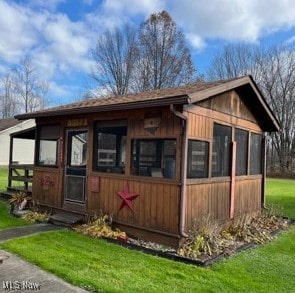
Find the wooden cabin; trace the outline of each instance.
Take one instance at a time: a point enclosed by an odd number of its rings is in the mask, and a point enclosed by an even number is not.
[[[279,124],[250,75],[230,80],[197,84],[178,88],[171,88],[107,98],[98,98],[17,116],[18,119],[35,118],[37,127],[35,161],[33,183],[33,197],[36,203],[54,213],[62,212],[86,215],[95,215],[101,212],[113,215],[114,224],[134,237],[155,241],[161,243],[177,246],[195,219],[208,214],[218,222],[224,223],[245,213],[259,213],[264,204],[265,155],[265,133],[279,130]]]

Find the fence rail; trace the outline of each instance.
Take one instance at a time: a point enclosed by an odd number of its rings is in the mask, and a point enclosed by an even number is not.
[[[22,164],[10,164],[9,166],[8,179],[8,187],[13,187],[12,184],[13,186],[12,182],[15,181],[21,182],[23,183],[23,187],[25,191],[29,191],[29,184],[33,182],[33,169],[34,165]]]

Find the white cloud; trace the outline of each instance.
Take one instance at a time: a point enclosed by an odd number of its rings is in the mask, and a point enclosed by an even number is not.
[[[48,1],[40,0],[30,0],[28,4],[31,7],[35,7],[42,8],[53,11],[56,10],[59,5],[67,1],[65,0],[46,0]]]
[[[204,48],[205,46],[205,41],[199,36],[195,34],[191,34],[190,33],[186,34],[186,37],[193,47],[194,47],[200,50]]]
[[[278,30],[287,29],[295,26],[295,12],[293,0],[213,0],[209,2],[204,0],[140,0],[80,0],[87,12],[90,8],[97,7],[91,13],[83,14],[83,8],[78,16],[71,10],[74,21],[64,13],[58,12],[59,5],[65,3],[64,9],[76,4],[69,0],[39,0],[17,1],[0,0],[0,73],[4,73],[6,66],[10,67],[18,63],[25,54],[30,53],[43,79],[50,80],[52,85],[51,90],[53,95],[69,97],[73,95],[74,91],[78,91],[78,87],[72,87],[64,80],[78,74],[87,75],[93,64],[89,51],[94,44],[98,33],[107,28],[119,26],[128,21],[136,23],[144,21],[152,14],[166,9],[173,17],[178,25],[182,28],[193,47],[200,50],[205,48],[207,40],[233,40],[255,42],[263,35],[272,33]],[[288,42],[295,43],[295,37],[291,37]]]
[[[295,45],[295,36],[293,36],[289,38],[286,42],[286,44],[293,44],[294,43]]]
[[[142,1],[134,0],[104,0],[97,10],[90,13],[87,16],[88,23],[92,26],[92,28],[97,30],[102,31],[107,28],[112,28],[116,26],[119,26],[127,22],[131,22],[135,19],[140,18],[140,22],[146,19],[153,13],[158,12],[165,9],[165,0],[140,0]]]
[[[211,0],[209,4],[207,0],[198,0],[198,1],[184,0],[180,1],[174,0],[171,5],[172,13],[178,23],[183,27],[184,31],[194,38],[199,38],[204,40],[217,38],[231,41],[232,40],[252,42],[257,41],[262,34],[266,34],[274,32],[280,29],[294,27],[295,25],[295,12],[293,0],[283,0],[279,1],[275,0],[238,0],[234,1],[230,0]],[[201,42],[197,42],[196,45],[200,44],[205,45]],[[191,40],[193,44],[195,40]]]
[[[16,5],[10,5],[4,1],[0,1],[0,9],[1,13],[0,22],[0,55],[4,60],[8,62],[20,57],[28,47],[34,46],[37,42],[37,39],[34,35],[32,27],[28,21],[30,17],[29,9],[23,8],[23,9]]]
[[[59,13],[53,14],[46,10],[38,11],[22,6],[14,4],[9,4],[5,1],[0,0],[0,9],[2,16],[0,19],[0,51],[1,61],[12,65],[18,63],[25,53],[31,52],[33,62],[50,69],[47,76],[52,77],[56,69],[64,73],[68,73],[75,68],[85,72],[89,71],[91,63],[88,52],[91,45],[93,37],[88,29],[87,25],[82,22],[72,22],[66,15]]]
[[[92,5],[94,1],[92,0],[82,0],[83,4],[91,6]]]
[[[142,15],[145,17],[147,17],[152,13],[158,12],[164,8],[164,1],[160,0],[140,0],[142,1],[134,0],[107,0],[103,3],[102,7],[105,11],[113,14],[120,15],[124,15],[133,16]]]

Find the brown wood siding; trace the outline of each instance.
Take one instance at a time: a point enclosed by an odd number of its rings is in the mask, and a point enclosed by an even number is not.
[[[250,111],[246,106],[243,101],[239,96],[234,90],[227,92],[212,98],[202,101],[198,103],[199,106],[214,110],[233,116],[237,117],[257,123],[256,120]]]
[[[32,189],[33,199],[37,205],[46,205],[52,207],[57,207],[57,208],[61,207],[63,195],[62,176],[63,172],[59,169],[55,168],[48,168],[34,167],[34,173]],[[44,184],[45,181],[49,183]]]
[[[193,138],[193,137],[206,140],[212,140],[213,134],[213,124],[214,122],[236,127],[259,133],[263,133],[262,132],[261,128],[256,124],[250,121],[242,119],[237,117],[233,117],[223,113],[209,109],[203,108],[199,106],[191,106],[184,112],[188,118],[188,136]]]
[[[195,113],[187,111],[188,125],[188,136],[203,139],[208,140],[212,139],[213,132],[212,123],[212,119],[209,117],[204,116],[206,115],[196,115]]]
[[[229,215],[230,209],[230,180],[222,181],[218,180],[214,183],[212,178],[209,183],[201,182],[194,184],[191,181],[187,186],[186,222],[186,228],[192,227],[194,219],[199,219],[205,216],[210,215],[212,219],[223,223],[230,219]],[[261,188],[262,180],[261,176],[251,177],[237,180],[235,184],[235,201],[234,216],[238,217],[244,214],[250,214],[258,212],[259,213],[261,209]]]
[[[225,181],[210,182],[198,184],[187,185],[186,192],[187,196],[186,207],[186,228],[192,227],[194,219],[199,219],[206,216],[210,215],[212,220],[216,220],[223,221],[229,219],[229,210],[230,188],[230,184],[229,180]]]
[[[260,212],[261,208],[261,203],[262,181],[262,176],[257,176],[260,178],[252,178],[250,177],[243,180],[237,180],[235,184],[235,216],[241,215],[245,213]]]
[[[204,140],[210,142],[209,167],[209,175],[211,171],[211,158],[213,138],[213,129],[214,123],[218,123],[247,130],[250,132],[263,133],[250,111],[245,105],[235,91],[231,91],[201,102],[196,105],[189,105],[184,112],[188,120],[188,139]],[[230,219],[230,188],[231,182],[229,177],[217,178],[191,179],[187,180],[186,203],[186,227],[190,227],[193,223],[194,219],[209,215],[220,222],[224,222]],[[259,212],[261,208],[262,176],[237,176],[235,184],[235,203],[234,207],[235,217],[245,213]]]
[[[88,193],[87,208],[88,212],[93,215],[97,214],[101,211],[104,213],[113,215],[113,221],[143,227],[147,229],[152,229],[174,234],[178,233],[179,217],[179,208],[180,188],[178,184],[173,183],[166,181],[144,179],[140,181],[140,177],[136,178],[129,178],[101,175],[98,178],[97,175],[93,174],[99,181],[99,192],[91,191]],[[126,206],[119,210],[123,200],[115,193],[124,189],[126,182],[128,182],[130,192],[140,195],[131,202],[134,208],[134,213]],[[92,189],[89,186],[88,190]]]

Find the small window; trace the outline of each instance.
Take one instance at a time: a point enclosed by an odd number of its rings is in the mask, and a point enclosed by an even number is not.
[[[60,126],[56,125],[52,125],[48,126],[41,126],[39,129],[38,153],[37,164],[39,165],[52,166],[56,166],[57,164],[58,150],[58,142],[60,134]]]
[[[252,175],[261,174],[262,172],[262,136],[261,134],[251,133],[251,138],[250,157],[250,174]]]
[[[231,159],[230,161],[231,140],[232,142],[231,133],[231,127],[225,126],[218,124],[214,124],[213,135],[213,141],[212,164],[212,177],[230,176],[230,165]]]
[[[67,162],[70,167],[86,167],[87,149],[88,134],[86,130],[77,130],[73,131],[68,132],[68,158]]]
[[[239,129],[235,129],[236,150],[236,175],[239,176],[243,175],[247,175],[247,171],[248,143],[248,132],[244,130]]]
[[[94,168],[95,170],[100,172],[117,173],[121,174],[125,173],[126,149],[127,123],[126,121],[111,121],[109,122],[98,122],[95,127],[94,150],[94,161],[95,159]]]
[[[189,140],[188,142],[187,175],[188,178],[207,178],[208,176],[208,168],[209,148],[209,144],[208,142],[193,140]]]
[[[147,176],[162,178],[175,178],[176,146],[176,140],[160,140],[142,140],[136,139],[132,141],[132,169],[131,173],[134,175]]]

